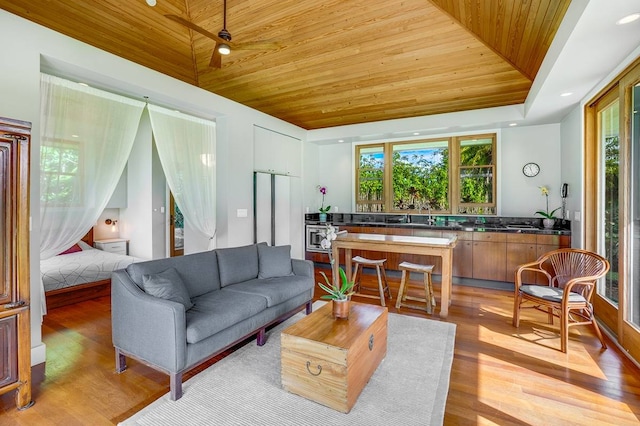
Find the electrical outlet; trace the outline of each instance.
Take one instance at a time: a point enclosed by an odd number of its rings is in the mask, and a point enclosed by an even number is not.
[[[247,209],[237,209],[237,217],[246,217],[248,216],[248,212]]]
[[[574,214],[574,220],[576,221],[580,221],[581,219],[581,215],[579,211],[575,211]]]
[[[338,213],[337,212],[339,211],[338,206],[334,206],[334,212]]]

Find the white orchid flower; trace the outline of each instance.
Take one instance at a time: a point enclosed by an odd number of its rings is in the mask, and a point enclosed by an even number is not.
[[[321,248],[325,249],[329,249],[331,246],[331,241],[325,238],[320,242]]]

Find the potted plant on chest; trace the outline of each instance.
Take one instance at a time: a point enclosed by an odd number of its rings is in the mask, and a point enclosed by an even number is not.
[[[350,304],[350,297],[354,292],[353,290],[354,282],[348,280],[345,271],[341,268],[339,268],[339,272],[342,283],[331,283],[325,273],[321,271],[321,275],[324,277],[325,283],[318,282],[318,286],[328,294],[319,297],[322,299],[332,300],[333,308],[333,314],[334,318],[342,318],[347,319],[349,314]]]

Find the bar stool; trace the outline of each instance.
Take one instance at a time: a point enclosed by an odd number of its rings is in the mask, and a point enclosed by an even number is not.
[[[388,294],[390,300],[392,298],[387,279],[384,264],[387,259],[380,259],[372,260],[357,256],[352,258],[352,260],[355,264],[354,273],[353,275],[354,289],[358,294],[358,296],[380,299],[381,303],[381,306],[385,307],[385,290]],[[365,266],[375,267],[377,272],[379,296],[368,295],[359,293],[362,288],[374,291],[377,289],[363,287],[358,280],[358,271],[362,269]]]
[[[431,277],[434,267],[434,265],[427,265],[415,264],[408,262],[403,262],[398,266],[402,272],[400,287],[396,303],[396,308],[398,309],[402,306],[417,309],[425,309],[425,307],[411,304],[403,303],[407,300],[422,302],[426,304],[426,312],[431,314],[436,304]],[[423,298],[415,297],[407,295],[411,272],[423,273],[423,278],[425,297]]]

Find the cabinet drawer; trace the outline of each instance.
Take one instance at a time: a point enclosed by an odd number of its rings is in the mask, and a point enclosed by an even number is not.
[[[506,242],[506,234],[502,233],[480,232],[473,232],[473,241],[477,241],[498,242]]]
[[[96,242],[95,244],[98,249],[112,253],[120,254],[125,255],[127,254],[127,250],[126,241],[121,241],[117,242]]]
[[[536,238],[537,238],[536,234],[524,234],[519,233],[515,234],[507,234],[506,239],[507,243],[535,244],[536,242]]]

